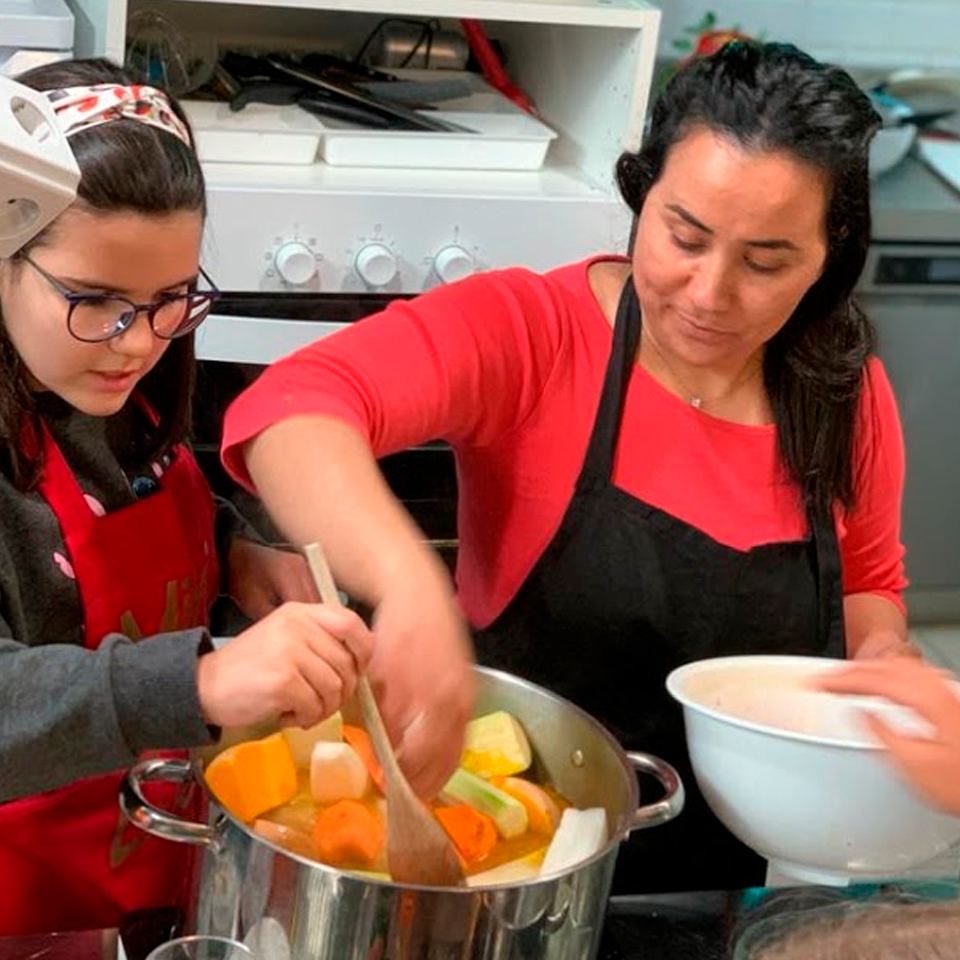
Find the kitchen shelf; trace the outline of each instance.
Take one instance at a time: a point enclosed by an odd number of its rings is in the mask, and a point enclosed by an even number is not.
[[[541,170],[533,171],[425,170],[397,168],[357,168],[329,166],[320,162],[309,165],[282,165],[207,163],[204,168],[208,189],[257,190],[266,193],[292,191],[305,194],[353,194],[360,190],[371,196],[424,196],[457,198],[461,196],[520,199],[526,198],[568,200],[594,198],[601,201],[609,196],[607,187],[590,180],[578,167],[549,158]]]
[[[223,290],[280,297],[321,292],[354,294],[414,294],[449,280],[447,261],[452,254],[463,271],[514,265],[542,271],[601,250],[619,251],[626,245],[632,216],[617,192],[613,169],[619,153],[639,146],[644,125],[661,20],[660,10],[643,0],[261,0],[131,0],[131,11],[146,2],[170,19],[183,37],[212,38],[225,49],[356,54],[378,20],[392,16],[435,17],[455,27],[456,18],[480,19],[504,51],[511,80],[533,100],[544,123],[555,133],[541,169],[524,171],[421,169],[334,166],[322,163],[287,165],[204,162],[210,204],[203,260]],[[211,318],[197,342],[204,356],[253,362],[322,332],[301,321]],[[128,0],[71,0],[78,14],[77,54],[123,58]],[[363,265],[371,255],[385,265],[383,273],[366,275]]]
[[[619,28],[642,27],[654,8],[644,0],[455,0],[324,0],[322,5],[313,0],[205,0],[205,2],[242,4],[247,3],[269,7],[321,9],[328,11],[425,18],[468,18],[500,22],[544,23]],[[193,0],[177,0],[177,2],[193,2]]]
[[[0,48],[30,48],[48,50],[69,50],[73,45],[74,17],[64,0],[0,0]]]

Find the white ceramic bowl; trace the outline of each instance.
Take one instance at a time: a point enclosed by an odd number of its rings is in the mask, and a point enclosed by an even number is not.
[[[870,178],[874,179],[894,168],[905,158],[916,138],[918,128],[911,124],[901,126],[885,127],[877,131],[870,144],[868,161]]]
[[[917,127],[913,124],[896,125],[898,120],[910,116],[915,112],[910,105],[893,97],[879,94],[872,94],[871,99],[875,107],[884,119],[884,126],[880,128],[870,142],[868,162],[870,179],[875,179],[898,165],[907,155],[917,136]]]
[[[801,657],[746,656],[697,661],[673,671],[666,680],[669,692],[683,707],[690,757],[697,783],[714,813],[741,840],[770,861],[776,872],[807,882],[845,885],[852,880],[894,877],[943,853],[960,838],[960,819],[944,815],[926,804],[896,775],[862,724],[863,710],[879,711],[893,725],[922,736],[926,726],[917,715],[881,699],[837,696],[808,689],[803,680],[816,672],[837,668],[843,661]]]

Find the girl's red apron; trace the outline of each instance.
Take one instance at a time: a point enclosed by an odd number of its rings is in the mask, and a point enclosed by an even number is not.
[[[211,492],[189,450],[178,447],[155,492],[119,510],[100,516],[92,510],[54,440],[44,428],[45,467],[39,490],[58,518],[85,612],[85,646],[94,650],[110,632],[122,632],[133,639],[204,625],[219,584],[214,537],[214,507]],[[124,770],[0,806],[0,935],[118,926],[124,915],[134,909],[178,904],[186,893],[192,847],[152,838],[126,822],[118,806],[118,789]]]

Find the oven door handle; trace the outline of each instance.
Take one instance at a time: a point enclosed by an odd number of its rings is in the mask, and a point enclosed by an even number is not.
[[[197,360],[212,360],[267,365],[301,347],[347,327],[349,323],[266,317],[226,315],[211,313],[197,330],[195,343]]]

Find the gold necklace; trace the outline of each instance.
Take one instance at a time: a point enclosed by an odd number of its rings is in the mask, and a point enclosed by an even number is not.
[[[695,409],[702,409],[705,399],[702,394],[693,391],[685,381],[676,371],[667,358],[648,328],[644,327],[641,332],[641,352],[643,343],[649,342],[666,370],[687,395],[687,402]],[[723,395],[708,399],[711,404],[715,403],[730,396],[745,383],[752,372],[751,366],[749,364]]]

